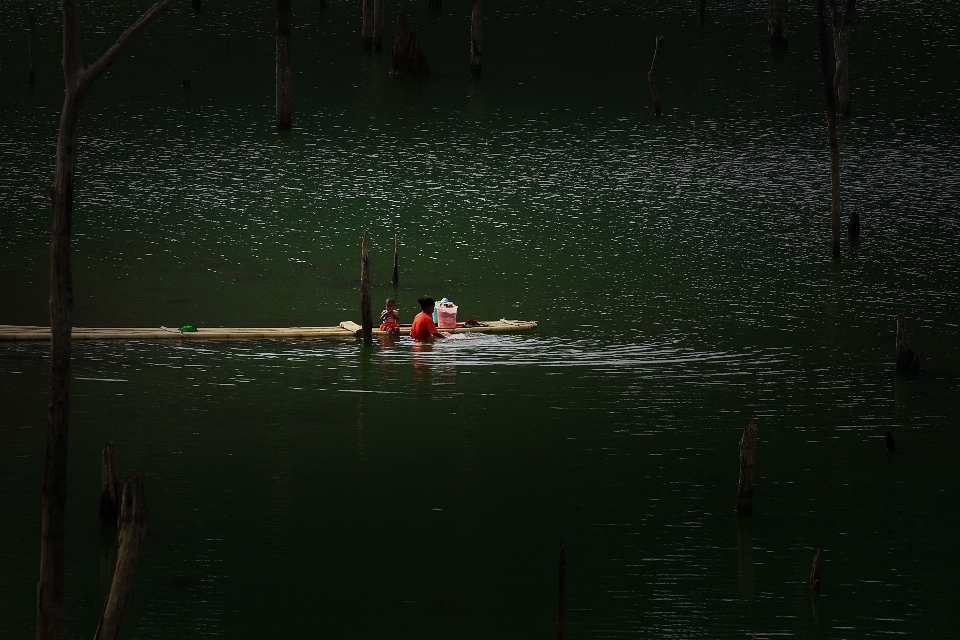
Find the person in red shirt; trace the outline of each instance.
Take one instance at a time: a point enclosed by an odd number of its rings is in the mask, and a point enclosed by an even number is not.
[[[410,332],[410,337],[419,341],[430,340],[434,338],[443,338],[447,336],[439,332],[432,318],[432,314],[435,306],[435,300],[431,297],[425,296],[418,299],[420,305],[422,310],[414,319]]]

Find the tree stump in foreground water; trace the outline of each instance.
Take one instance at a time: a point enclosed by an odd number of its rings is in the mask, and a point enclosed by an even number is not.
[[[736,504],[736,511],[743,514],[751,513],[753,509],[753,494],[755,453],[757,441],[757,428],[752,420],[744,429],[740,443],[740,471]]]
[[[290,130],[292,118],[292,82],[291,59],[291,41],[292,19],[291,0],[277,0],[276,43],[276,125],[279,130]]]
[[[120,505],[120,487],[117,475],[115,452],[111,441],[105,445],[102,454],[101,481],[101,494],[99,510],[100,525],[117,525]]]
[[[391,70],[394,73],[410,75],[429,75],[429,66],[426,58],[422,51],[417,34],[412,28],[406,16],[403,6],[398,4],[397,25],[395,40],[392,51]]]
[[[471,16],[471,34],[470,59],[471,75],[478,78],[481,74],[482,62],[483,23],[483,0],[475,0]]]
[[[109,594],[95,636],[95,640],[118,640],[135,581],[143,539],[147,528],[142,474],[137,474],[127,479],[123,492],[119,523],[117,562]]]
[[[919,373],[920,367],[920,363],[919,358],[912,347],[907,330],[905,317],[902,313],[896,316],[896,372],[914,374]]]
[[[788,0],[769,0],[768,15],[768,43],[771,51],[776,52],[786,52],[788,49],[788,33],[787,26]]]
[[[810,583],[810,587],[813,593],[818,594],[820,593],[821,585],[820,566],[821,560],[821,550],[818,548],[815,553],[809,579]]]
[[[662,49],[662,45],[664,40],[664,36],[657,36],[656,39],[654,55],[648,75],[648,84],[650,89],[655,115],[659,117],[662,113],[660,100],[656,84],[657,69]]]
[[[361,321],[362,335],[364,343],[368,345],[372,345],[372,313],[370,264],[369,257],[369,235],[367,230],[364,230],[362,240],[361,281],[361,295],[360,299],[361,307]]]

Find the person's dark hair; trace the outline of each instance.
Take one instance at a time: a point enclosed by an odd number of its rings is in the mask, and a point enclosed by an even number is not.
[[[386,299],[385,304],[392,304],[396,305],[396,299],[391,297]]]
[[[420,305],[422,310],[425,311],[429,308],[435,306],[436,302],[434,298],[428,296],[424,296],[417,299]]]

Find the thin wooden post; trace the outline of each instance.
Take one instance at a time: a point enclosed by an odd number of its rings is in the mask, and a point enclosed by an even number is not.
[[[920,363],[918,355],[913,350],[908,333],[904,314],[898,314],[896,318],[896,345],[895,349],[896,359],[896,370],[900,373],[917,374],[920,369]]]
[[[757,430],[755,423],[751,420],[743,431],[740,443],[740,471],[736,507],[736,511],[743,514],[751,513],[753,509],[753,494],[755,453],[757,441]]]
[[[817,0],[817,9],[821,64],[827,107],[828,134],[831,160],[831,185],[832,189],[831,208],[832,248],[834,259],[840,259],[840,187],[839,164],[839,145],[837,133],[836,93],[834,87],[834,74],[833,61],[830,49],[829,35],[825,12],[824,0]]]
[[[360,287],[361,321],[362,335],[364,343],[368,345],[372,345],[372,315],[370,263],[369,258],[369,235],[367,230],[364,229],[362,239],[361,282]]]
[[[699,22],[701,25],[705,24],[706,0],[699,0]]]
[[[891,453],[896,453],[896,447],[894,438],[891,431],[887,431],[885,434],[885,442],[887,450]]]
[[[384,26],[385,24],[385,0],[374,0],[374,14],[373,37],[373,50],[382,50]]]
[[[118,640],[135,581],[139,561],[139,557],[147,527],[142,474],[138,474],[127,479],[123,491],[118,538],[119,546],[116,565],[110,591],[95,636],[95,640]]]
[[[282,131],[290,130],[292,125],[292,85],[291,54],[292,0],[277,0],[276,43],[276,127]]]
[[[819,594],[821,587],[821,571],[820,567],[821,563],[821,550],[817,548],[814,556],[809,580],[811,589],[814,594]]]
[[[375,16],[375,0],[362,0],[362,20],[361,41],[362,49],[369,52],[373,47]]]
[[[769,0],[768,13],[768,44],[772,52],[786,52],[788,49],[788,26],[787,22],[788,8],[788,0]]]
[[[471,75],[475,77],[480,77],[481,73],[482,63],[483,26],[483,0],[475,0],[471,16],[470,59]]]
[[[33,87],[35,83],[35,63],[34,63],[36,43],[36,20],[35,15],[32,11],[29,4],[29,0],[24,0],[29,29],[29,86]]]
[[[392,283],[394,286],[398,286],[399,276],[399,234],[395,233],[394,253],[393,268]]]
[[[855,18],[856,8],[856,0],[846,0],[844,13],[841,13],[837,5],[837,0],[830,0],[835,60],[834,86],[839,104],[839,115],[845,119],[850,117],[852,100],[849,85],[849,71],[848,58],[851,28]]]
[[[399,74],[416,75],[429,75],[429,65],[420,45],[419,39],[416,32],[412,28],[402,5],[398,4],[397,25],[391,60],[391,72]]]
[[[115,453],[113,443],[109,442],[104,447],[102,454],[101,479],[101,494],[99,510],[100,525],[117,525],[120,506],[120,487],[117,475],[117,469]]]
[[[559,546],[558,588],[557,612],[555,624],[555,636],[556,640],[563,640],[565,607],[565,550],[563,541],[561,538]]]
[[[650,69],[648,73],[648,81],[655,114],[658,118],[661,114],[661,105],[656,83],[657,69],[662,49],[662,45],[664,40],[664,36],[656,36],[655,50]]]

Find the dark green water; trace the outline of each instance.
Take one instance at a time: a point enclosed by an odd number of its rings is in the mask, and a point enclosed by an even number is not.
[[[951,637],[957,630],[960,366],[958,9],[948,3],[865,2],[854,27],[850,61],[855,118],[841,129],[844,207],[863,216],[863,240],[830,260],[828,156],[812,3],[791,7],[791,53],[773,58],[765,51],[765,3],[709,2],[708,25],[698,26],[693,3],[487,1],[484,77],[472,82],[467,73],[469,2],[446,0],[442,14],[409,8],[435,74],[428,79],[392,78],[387,54],[359,52],[359,2],[294,2],[294,131],[283,137],[273,132],[273,14],[268,3],[206,1],[198,15],[183,1],[100,80],[84,104],[74,227],[75,319],[79,326],[327,326],[358,316],[359,234],[371,229],[376,302],[389,295],[393,232],[402,234],[400,310],[409,322],[420,294],[451,297],[467,317],[537,319],[536,333],[443,343],[417,352],[408,341],[365,350],[352,341],[76,344],[74,354],[67,546],[68,636],[90,637],[102,608],[101,543],[97,519],[100,447],[114,440],[122,473],[145,472],[150,523],[125,637],[549,638],[555,609],[557,541],[567,543],[567,637],[722,638],[783,635],[810,638]],[[38,85],[26,87],[26,24],[20,4],[0,6],[0,324],[47,323],[49,209],[43,187],[51,181],[62,86],[58,6],[39,5]],[[37,578],[48,346],[19,344],[0,347],[0,637],[32,638]],[[88,63],[149,4],[139,1],[81,7]],[[733,513],[740,431],[750,418],[759,425],[756,514],[739,524]],[[913,381],[892,375],[894,314],[905,311],[924,372]],[[653,119],[645,79],[656,33],[667,37],[659,78],[665,116]],[[823,594],[811,602],[806,580],[814,548],[824,549]],[[895,457],[884,450],[888,429],[898,439]]]

